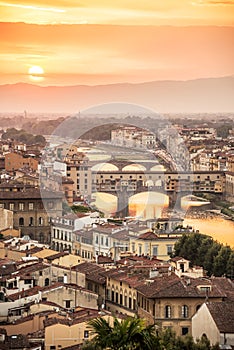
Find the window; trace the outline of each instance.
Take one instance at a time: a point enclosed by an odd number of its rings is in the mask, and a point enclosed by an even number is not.
[[[96,241],[95,241],[97,245],[98,243],[98,235],[96,235]]]
[[[108,248],[108,237],[106,237],[106,241],[105,244]]]
[[[103,236],[101,236],[101,245],[103,245]]]
[[[143,254],[142,253],[142,245],[140,244],[138,245],[139,255]]]
[[[171,318],[171,306],[170,305],[166,305],[165,308],[165,318]]]
[[[34,223],[33,217],[30,217],[29,220],[29,226],[33,226],[33,221]]]
[[[85,339],[89,338],[89,332],[90,331],[86,330],[84,332],[84,337]]]
[[[21,217],[19,219],[19,226],[24,226],[24,219],[25,218]]]
[[[51,347],[50,345],[50,350],[56,350],[56,346],[52,345]]]
[[[173,245],[168,245],[167,248],[167,254],[170,255],[172,253],[173,249]]]
[[[47,206],[49,209],[53,209],[54,205],[54,202],[53,201],[49,201],[47,205]]]
[[[4,208],[4,203],[0,203],[0,208]]]
[[[158,254],[158,246],[153,246],[153,256],[157,256]]]
[[[38,221],[38,225],[41,226],[43,225],[43,218],[41,217],[39,217]]]
[[[189,327],[182,327],[182,331],[181,334],[184,335],[188,334],[189,329],[187,328]]]
[[[187,318],[188,316],[188,306],[187,305],[183,305],[181,309],[181,314],[183,318]]]
[[[118,305],[118,298],[119,300],[118,296],[118,292],[116,292],[116,296],[115,301]]]
[[[34,203],[29,203],[29,210],[33,210],[34,208]]]
[[[65,302],[65,306],[66,308],[70,308],[71,306],[71,301],[70,300],[66,300]]]
[[[9,206],[9,210],[12,210],[13,212],[14,208],[14,203],[10,203]]]
[[[24,209],[24,203],[19,203],[19,210],[23,211]]]

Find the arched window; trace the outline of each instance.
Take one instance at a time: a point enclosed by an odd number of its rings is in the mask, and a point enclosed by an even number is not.
[[[46,278],[45,281],[45,286],[49,286],[49,278]]]
[[[39,226],[42,226],[43,224],[43,218],[41,217],[40,216],[38,222]]]
[[[30,217],[29,220],[29,226],[33,226],[34,222],[33,217]]]
[[[24,226],[24,219],[25,218],[21,217],[19,219],[19,226]]]
[[[187,318],[188,316],[188,306],[186,305],[182,305],[181,312],[181,314],[183,318]]]
[[[201,306],[200,304],[196,306],[196,311],[198,311]]]
[[[166,305],[165,308],[165,318],[171,318],[171,306],[170,305]]]

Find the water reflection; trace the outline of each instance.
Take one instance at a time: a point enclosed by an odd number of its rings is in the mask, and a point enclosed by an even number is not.
[[[143,219],[150,219],[164,217],[167,215],[167,211],[169,204],[169,199],[167,195],[155,192],[146,192],[137,194],[131,197],[129,203],[129,212],[130,216],[140,217]],[[225,220],[224,218],[211,216],[207,213],[207,218],[185,218],[184,225],[189,225],[203,233],[211,236],[215,239],[222,243],[230,245],[234,248],[234,222],[230,220]],[[117,197],[106,193],[101,193],[97,192],[94,196],[94,202],[95,206],[105,213],[106,216],[112,216],[116,213],[117,207]],[[200,206],[208,203],[203,201],[185,198],[182,201],[183,208],[187,210],[190,206]]]
[[[169,197],[166,195],[162,193],[154,192],[143,192],[145,193],[140,193],[135,195],[130,198],[129,203],[129,212],[131,216],[135,216],[144,218],[145,219],[149,219],[162,217],[164,212],[168,208],[169,204]]]

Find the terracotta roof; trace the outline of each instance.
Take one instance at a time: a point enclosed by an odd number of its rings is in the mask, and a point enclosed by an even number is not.
[[[59,252],[52,255],[46,257],[46,259],[50,261],[50,260],[54,260],[61,257],[68,255],[69,255],[69,252],[67,252],[61,251],[63,252]]]
[[[43,198],[48,199],[62,198],[64,193],[48,191],[43,190],[41,193],[40,189],[36,188],[31,188],[24,191],[0,191],[0,198],[1,200],[8,199],[39,199]]]
[[[157,240],[158,238],[158,236],[154,233],[152,231],[148,231],[148,232],[142,234],[137,238],[144,240]]]
[[[114,261],[111,257],[100,255],[97,260],[98,260],[98,264],[107,264],[114,263]]]
[[[87,262],[83,262],[85,263],[82,263],[73,267],[72,268],[72,269],[85,274],[86,275],[86,279],[100,284],[105,284],[105,278],[102,274],[106,271],[105,270],[104,268],[97,265],[98,264]]]
[[[41,287],[37,286],[34,287],[20,292],[19,292],[12,294],[8,296],[8,299],[14,301],[18,299],[27,297],[35,295],[39,293],[42,289]]]
[[[62,324],[68,326],[69,326],[80,323],[86,322],[94,318],[98,318],[96,317],[100,316],[98,310],[90,309],[84,309],[80,311],[82,312],[78,312],[72,315],[72,318],[68,319],[69,318],[50,318],[45,320],[44,322],[44,326],[47,327],[52,326],[55,324]]]
[[[207,292],[199,287],[210,287],[210,291],[208,293],[208,297],[210,298],[214,297],[227,298],[227,292],[220,287],[219,283],[216,284],[216,278],[211,279],[205,278],[187,279],[180,278],[173,273],[170,275],[166,275],[152,279],[152,282],[148,283],[143,283],[136,288],[139,292],[149,298],[189,298],[198,297],[203,298],[207,296]],[[234,287],[230,286],[230,290]]]
[[[232,302],[210,302],[206,304],[209,311],[211,313],[212,317],[218,328],[221,333],[234,333],[234,303]]]

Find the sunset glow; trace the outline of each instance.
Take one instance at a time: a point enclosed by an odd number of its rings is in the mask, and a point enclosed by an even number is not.
[[[13,0],[11,1],[0,1],[0,70],[0,84],[23,82],[28,82],[32,80],[42,85],[60,85],[117,83],[126,82],[134,83],[155,80],[184,80],[208,77],[228,76],[233,75],[234,52],[233,47],[233,27],[234,1],[186,0],[168,0],[162,1],[148,0],[144,2],[134,2],[130,0],[122,0],[114,2],[103,0],[99,1],[89,0],[84,3],[71,0],[48,1],[42,0],[27,0],[21,1]],[[46,70],[46,76],[39,72],[40,77],[28,72],[28,67],[39,66]]]

